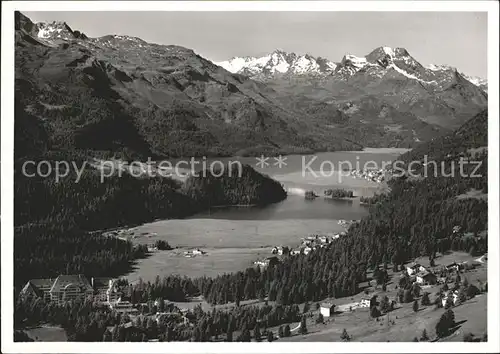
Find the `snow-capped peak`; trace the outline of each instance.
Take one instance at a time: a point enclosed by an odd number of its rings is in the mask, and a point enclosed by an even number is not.
[[[214,63],[231,72],[247,75],[255,79],[271,78],[277,75],[311,75],[315,77],[320,77],[333,75],[342,80],[346,80],[359,73],[367,77],[379,79],[392,72],[388,77],[405,77],[436,88],[442,87],[447,83],[451,82],[455,76],[456,69],[446,65],[436,65],[432,64],[426,67],[423,66],[411,56],[405,48],[398,47],[380,46],[364,56],[358,56],[351,54],[345,54],[340,63],[335,63],[329,60],[307,54],[299,55],[278,49],[266,55],[260,56],[234,57],[230,60]],[[487,92],[487,82],[483,79],[469,76],[459,73],[466,79]],[[394,76],[394,72],[399,74]]]
[[[301,55],[285,52],[279,48],[271,53],[260,57],[234,57],[228,61],[216,62],[214,63],[233,73],[240,73],[253,76],[262,74],[266,75],[281,74],[307,74],[312,73],[316,74],[323,73],[331,73],[335,69],[336,64],[325,59],[317,58],[307,54]]]
[[[73,31],[66,22],[55,21],[50,23],[40,22],[36,24],[36,28],[38,31],[36,34],[37,37],[49,43],[54,40],[72,40],[77,38],[84,39],[88,38],[84,34],[78,31]]]
[[[342,63],[346,64],[350,64],[358,68],[361,68],[366,65],[367,61],[365,57],[358,57],[354,55],[350,54],[346,54],[343,59],[342,62]]]
[[[64,22],[58,22],[46,23],[42,22],[37,24],[38,29],[38,33],[37,36],[44,39],[51,38],[55,33],[55,35],[60,37],[60,33],[62,32],[66,25]]]
[[[470,76],[458,71],[457,68],[449,65],[441,65],[429,64],[426,68],[434,72],[458,72],[461,76],[474,85],[478,87],[484,91],[487,92],[488,88],[488,80],[477,76]]]
[[[448,65],[441,65],[429,64],[426,68],[433,71],[450,70],[456,70],[456,68]]]
[[[390,47],[388,47],[384,46],[383,48],[382,46],[384,53],[385,53],[390,56],[393,57],[395,56],[395,51]]]

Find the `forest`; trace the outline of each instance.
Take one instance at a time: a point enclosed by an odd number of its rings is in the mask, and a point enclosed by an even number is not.
[[[341,189],[328,189],[324,191],[324,195],[327,197],[336,198],[352,198],[355,196],[354,195],[353,191],[349,190]]]
[[[406,175],[389,180],[390,192],[377,197],[377,202],[370,206],[369,215],[349,228],[346,235],[309,254],[285,258],[280,262],[264,269],[252,268],[211,278],[168,278],[134,288],[131,294],[136,302],[159,297],[174,300],[200,293],[210,304],[221,304],[249,299],[265,299],[277,302],[277,306],[290,306],[307,301],[318,301],[326,297],[338,298],[352,295],[360,291],[358,284],[367,280],[367,272],[391,265],[395,268],[416,257],[427,256],[432,260],[439,251],[460,250],[479,255],[487,251],[487,234],[488,206],[486,199],[457,197],[473,189],[488,193],[488,150],[473,155],[480,168],[465,164],[465,175],[460,173],[414,178]],[[122,186],[112,181],[93,195],[91,182],[82,183],[90,190],[83,189],[76,192],[64,184],[49,188],[39,181],[23,181],[28,190],[16,186],[16,278],[42,276],[68,272],[92,273],[98,269],[101,277],[123,268],[132,258],[143,256],[144,250],[119,241],[87,237],[88,233],[79,231],[86,222],[95,220],[95,227],[105,227],[125,219],[130,212],[134,221],[156,215],[168,217],[168,213],[188,212],[193,200],[205,207],[217,203],[259,203],[259,197],[274,201],[284,197],[277,184],[247,169],[247,178],[242,186],[228,178],[219,183],[211,178],[188,180],[180,191],[170,182],[130,181],[131,185]],[[445,155],[434,153],[441,150],[432,142],[411,154],[401,156],[404,161],[430,153],[449,171],[458,172],[457,159],[473,157],[468,149],[455,148],[457,139],[470,149],[485,146],[487,131],[487,114],[474,117],[472,127],[470,122],[442,141],[454,140]],[[186,336],[205,340],[208,333],[217,333],[204,327]],[[132,212],[122,208],[112,209],[110,205],[123,205],[133,197],[137,198]],[[23,199],[36,194],[39,204],[31,205]],[[178,207],[169,199],[174,196],[186,208]],[[107,210],[110,220],[100,221]],[[247,334],[252,325],[250,320],[245,329]],[[144,188],[137,191],[133,182]],[[462,232],[453,232],[458,225]],[[62,208],[60,203],[68,203],[67,207]],[[478,177],[471,177],[474,169]]]
[[[17,167],[14,181],[15,229],[15,283],[21,283],[31,278],[56,276],[76,272],[91,276],[114,276],[128,272],[132,260],[146,256],[144,251],[133,248],[131,244],[117,238],[109,239],[103,238],[93,231],[138,224],[161,218],[184,218],[211,206],[239,204],[265,204],[283,200],[287,196],[281,184],[255,171],[249,166],[243,165],[240,179],[237,173],[231,175],[227,169],[222,176],[217,178],[208,173],[206,177],[191,177],[183,184],[166,177],[155,177],[137,178],[126,174],[108,177],[101,181],[100,171],[89,169],[84,170],[79,181],[75,184],[75,172],[57,182],[53,178],[27,177]]]

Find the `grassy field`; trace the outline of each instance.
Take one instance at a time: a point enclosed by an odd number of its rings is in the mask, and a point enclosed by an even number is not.
[[[252,265],[255,260],[271,256],[271,248],[276,245],[286,245],[295,246],[299,244],[302,237],[317,233],[345,231],[343,227],[337,224],[337,220],[317,220],[313,219],[291,220],[235,220],[213,219],[191,219],[158,221],[134,228],[126,235],[121,236],[130,238],[134,243],[151,244],[158,240],[164,240],[176,248],[175,250],[154,252],[149,258],[139,260],[135,265],[133,272],[126,276],[131,281],[136,281],[140,277],[144,280],[154,280],[157,275],[179,274],[194,277],[206,275],[210,276],[244,269]],[[193,248],[199,248],[206,252],[206,255],[189,258],[184,257],[183,252]]]
[[[223,273],[244,269],[260,258],[270,256],[270,248],[278,245],[297,246],[303,237],[313,234],[338,233],[346,230],[338,222],[337,218],[358,219],[364,214],[364,208],[359,206],[359,197],[347,202],[342,216],[333,211],[327,218],[301,218],[302,214],[298,214],[299,218],[277,215],[275,220],[273,213],[297,212],[296,209],[271,209],[264,219],[259,220],[206,218],[194,218],[178,220],[161,220],[135,227],[120,235],[138,244],[152,244],[157,240],[165,240],[172,246],[179,249],[175,251],[153,253],[149,258],[137,261],[133,272],[128,275],[129,280],[135,281],[140,277],[145,280],[153,280],[157,275],[180,274],[194,277],[205,275],[212,276]],[[330,175],[328,171],[324,174],[302,173],[301,155],[288,156],[287,165],[282,169],[272,166],[261,171],[283,183],[285,188],[301,190],[313,190],[321,196],[324,190],[331,188],[344,188],[353,191],[356,196],[369,196],[385,190],[386,185],[377,183],[335,171]],[[364,162],[373,160],[379,165],[384,161],[392,160],[404,150],[392,149],[367,149],[361,152],[320,153],[318,161],[331,160],[335,162],[350,160],[354,166],[359,161]],[[182,253],[191,248],[199,248],[208,253],[205,257],[184,258]],[[304,208],[304,213],[311,213],[308,206],[294,205],[290,208]],[[247,163],[255,164],[255,158],[249,158]],[[353,216],[347,218],[344,214]]]
[[[397,304],[394,311],[382,316],[378,320],[370,318],[369,309],[357,309],[352,312],[339,313],[326,320],[324,324],[316,324],[317,311],[312,311],[307,323],[308,331],[307,335],[294,334],[292,337],[279,339],[283,341],[339,341],[344,327],[353,341],[374,342],[399,341],[412,341],[416,337],[420,337],[425,328],[431,340],[436,340],[435,325],[445,310],[441,308],[435,309],[434,305],[421,307],[416,314],[412,308],[412,303]],[[487,293],[477,296],[453,308],[456,322],[460,324],[453,333],[439,341],[462,341],[464,333],[472,333],[479,339],[487,330]],[[478,265],[475,269],[461,274],[472,284],[477,285],[479,281],[483,282],[487,280],[487,263],[479,263],[474,260],[478,257],[473,257],[466,253],[460,252],[453,252],[436,258],[436,266],[457,262],[469,262]],[[338,306],[339,305],[358,301],[362,298],[370,298],[374,295],[378,295],[379,301],[382,296],[387,295],[391,301],[396,298],[397,291],[395,287],[399,273],[393,274],[390,270],[389,275],[392,279],[385,293],[379,288],[367,287],[368,294],[362,292],[354,296],[337,299],[328,299]],[[432,303],[440,286],[431,286],[423,289],[431,294],[430,299]],[[428,257],[415,260],[426,267],[429,263]]]
[[[67,337],[66,333],[64,329],[60,327],[44,325],[39,327],[23,330],[29,337],[35,341],[48,342],[67,342]]]
[[[436,309],[432,306],[423,307],[416,314],[412,309],[411,303],[402,306],[386,315],[379,317],[379,322],[369,317],[369,309],[360,309],[353,312],[337,315],[322,324],[314,324],[316,314],[308,320],[308,335],[297,335],[279,340],[286,341],[341,341],[340,337],[344,328],[346,329],[353,341],[368,342],[411,342],[416,337],[420,337],[425,328],[431,340],[435,340],[435,326],[440,317],[444,313],[445,309]],[[487,330],[487,293],[476,297],[459,306],[453,308],[456,322],[460,323],[459,328],[449,336],[441,341],[462,341],[464,333],[471,332],[480,338]]]
[[[153,281],[157,275],[163,276],[172,274],[185,275],[190,277],[207,276],[213,276],[246,268],[251,266],[255,260],[271,256],[271,248],[267,247],[262,248],[202,248],[207,254],[189,258],[185,257],[183,253],[188,248],[177,249],[169,251],[159,251],[155,252],[148,258],[139,260],[134,267],[136,269],[126,276],[130,282],[135,282],[140,278],[146,281]]]
[[[337,220],[300,219],[274,220],[235,220],[199,218],[201,219],[178,219],[158,221],[140,226],[133,229],[134,235],[133,242],[140,243],[152,243],[158,239],[165,240],[175,247],[228,248],[252,248],[271,247],[275,245],[294,245],[299,244],[302,237],[315,233],[344,231],[343,227],[339,225]]]

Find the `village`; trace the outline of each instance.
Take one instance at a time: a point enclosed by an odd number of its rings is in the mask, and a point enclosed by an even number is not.
[[[355,178],[362,178],[366,180],[378,183],[382,183],[385,179],[385,171],[382,169],[378,170],[350,170],[349,175]]]
[[[296,256],[302,254],[307,255],[311,252],[329,245],[333,241],[347,234],[346,230],[341,232],[339,232],[324,234],[315,234],[307,236],[301,239],[300,245],[295,248],[287,246],[274,246],[271,250],[271,254],[273,255],[260,260],[255,261],[253,265],[265,268],[272,264],[279,262],[280,260],[279,256]],[[350,226],[359,220],[349,220],[339,219],[338,224],[347,230]]]
[[[342,236],[346,235],[345,231],[339,233],[323,234],[318,234],[312,235],[302,238],[299,246],[295,248],[290,247],[286,246],[274,246],[271,250],[271,254],[274,256],[267,257],[264,259],[255,261],[253,265],[261,267],[266,267],[280,261],[280,258],[277,256],[296,256],[302,254],[307,255],[311,252],[321,248],[325,247],[330,244],[333,240],[337,239]]]
[[[358,284],[359,293],[351,297],[327,298],[320,302],[316,302],[316,310],[308,310],[308,326],[332,325],[344,321],[346,325],[356,322],[365,310],[372,319],[386,316],[386,322],[393,324],[402,311],[408,311],[406,304],[423,307],[432,306],[445,309],[462,305],[469,299],[487,292],[486,266],[489,255],[484,254],[478,258],[466,253],[450,252],[435,258],[423,258],[415,259],[403,265],[380,265],[374,269],[368,270],[366,280]],[[60,305],[70,301],[91,299],[95,303],[123,316],[122,327],[130,331],[137,330],[135,323],[139,321],[153,321],[158,325],[166,323],[174,323],[187,328],[194,326],[196,321],[194,314],[196,304],[211,307],[201,298],[195,301],[190,299],[185,302],[174,302],[163,298],[151,299],[147,302],[139,301],[132,296],[130,285],[126,279],[86,277],[80,273],[76,275],[61,275],[53,279],[33,279],[28,281],[20,293],[21,298],[40,298],[49,303]],[[334,233],[309,235],[303,238],[297,247],[277,246],[270,248],[270,255],[264,259],[255,261],[254,266],[264,269],[282,261],[287,257],[305,255],[329,245],[336,240],[347,235],[346,231]],[[179,249],[173,251],[188,258],[207,256],[207,252],[196,247],[187,250]],[[154,243],[148,245],[148,253],[172,249],[165,240],[158,240]],[[356,220],[341,220],[337,223],[347,230]],[[257,300],[246,300],[242,303],[265,304],[269,301],[265,298]],[[454,234],[460,233],[461,228],[457,226],[452,229]],[[296,326],[291,332],[299,331],[300,326]],[[281,340],[292,340],[293,336]],[[389,313],[393,314],[389,322]],[[107,328],[111,332],[116,328]],[[314,319],[315,315],[322,320]],[[418,298],[420,304],[415,305]],[[228,304],[229,308],[235,304]],[[410,311],[405,316],[410,316]]]
[[[301,305],[305,312],[311,340],[321,340],[322,331],[340,326],[347,327],[350,333],[358,331],[367,326],[374,326],[382,318],[386,318],[383,326],[393,326],[417,314],[415,307],[418,298],[418,306],[426,311],[418,316],[433,316],[430,308],[458,308],[467,303],[470,298],[487,294],[487,282],[486,275],[487,253],[475,259],[464,253],[453,253],[439,257],[437,266],[434,261],[417,259],[396,269],[379,268],[369,272],[367,282],[359,284],[360,293],[351,297],[329,298],[317,303],[314,308],[308,309],[309,305],[305,304]],[[101,306],[106,307],[120,315],[122,319],[120,327],[127,331],[138,331],[145,326],[136,324],[154,321],[155,326],[162,326],[166,323],[178,325],[182,328],[190,328],[196,325],[196,305],[200,307],[204,300],[182,303],[160,298],[142,302],[130,296],[129,285],[124,279],[106,278],[87,278],[82,275],[61,275],[54,279],[33,279],[27,282],[20,294],[21,297],[38,297],[49,303],[62,304],[69,301],[90,299]],[[282,247],[274,247],[273,254],[266,266],[279,261],[279,256],[290,255],[292,250]],[[310,247],[316,244],[326,244],[331,238],[315,235],[304,238],[303,242]],[[300,339],[300,324],[291,329],[292,337],[274,339],[287,340]],[[267,303],[267,299],[256,301],[243,301],[241,305]],[[371,320],[361,325],[358,321],[363,317],[365,312]],[[111,327],[107,329],[111,335],[116,328]],[[236,305],[228,304],[228,308]]]

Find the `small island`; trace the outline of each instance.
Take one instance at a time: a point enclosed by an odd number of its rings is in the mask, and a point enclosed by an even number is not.
[[[312,200],[318,197],[318,196],[315,192],[311,190],[312,191],[306,191],[304,195],[305,199],[310,200]]]
[[[360,199],[360,204],[363,205],[367,205],[369,206],[377,204],[383,197],[383,195],[376,194],[371,197],[367,197],[361,196]]]
[[[336,199],[350,199],[355,198],[354,193],[353,191],[342,189],[328,189],[324,191],[324,196],[329,198]]]

